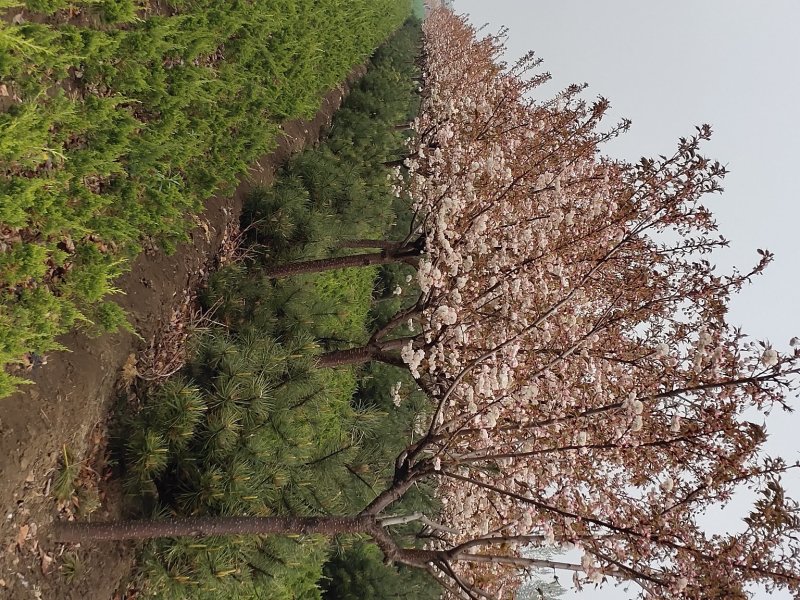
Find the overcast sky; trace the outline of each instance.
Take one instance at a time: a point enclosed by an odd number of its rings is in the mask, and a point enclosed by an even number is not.
[[[607,154],[635,160],[644,155],[671,154],[679,137],[693,133],[693,125],[710,122],[715,133],[704,154],[725,163],[731,172],[725,181],[725,193],[706,202],[718,217],[721,233],[731,240],[731,248],[716,257],[720,269],[735,264],[747,267],[757,262],[756,248],[766,248],[776,253],[776,260],[761,278],[735,298],[729,320],[757,339],[769,339],[779,350],[788,348],[788,339],[800,333],[800,254],[797,242],[800,231],[800,212],[797,177],[800,172],[800,129],[796,108],[800,100],[800,33],[800,0],[671,0],[662,2],[634,0],[562,0],[546,2],[531,0],[454,0],[455,12],[469,14],[474,25],[488,24],[493,33],[503,26],[509,27],[509,57],[510,61],[533,49],[553,76],[549,95],[571,83],[589,83],[588,95],[609,97],[613,107],[610,122],[624,116],[633,120],[632,130],[607,148]],[[766,422],[771,433],[769,451],[792,460],[798,459],[800,417],[775,414]],[[568,592],[567,599],[625,600],[633,595],[612,587],[607,591]],[[739,516],[733,509],[714,516],[715,527],[736,527]],[[800,497],[800,478],[795,473],[789,482],[795,498]],[[782,600],[789,597],[760,593],[758,599]]]

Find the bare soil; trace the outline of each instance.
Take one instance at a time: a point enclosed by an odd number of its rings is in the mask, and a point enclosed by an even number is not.
[[[131,600],[137,593],[128,588],[135,553],[132,545],[104,543],[85,548],[52,543],[46,538],[50,523],[76,508],[55,502],[51,492],[65,446],[80,460],[87,459],[90,471],[94,470],[102,504],[92,515],[91,519],[106,520],[121,516],[123,503],[118,485],[107,473],[104,436],[109,410],[132,363],[169,324],[174,309],[203,282],[208,272],[214,269],[228,228],[239,219],[244,198],[254,186],[271,184],[276,170],[292,154],[316,142],[349,89],[348,82],[327,93],[320,110],[313,120],[287,122],[275,151],[256,162],[231,195],[211,198],[191,235],[191,240],[169,256],[159,252],[144,252],[117,284],[124,294],[114,298],[125,308],[142,340],[124,331],[93,338],[77,331],[58,340],[70,351],[50,354],[45,363],[35,367],[27,374],[33,383],[11,397],[0,399],[0,587],[0,599]],[[357,80],[365,69],[355,69],[347,81]]]

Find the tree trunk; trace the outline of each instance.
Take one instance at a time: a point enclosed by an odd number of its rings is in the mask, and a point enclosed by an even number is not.
[[[388,561],[398,562],[412,566],[421,567],[439,555],[434,551],[402,548],[382,526],[374,515],[361,515],[350,517],[222,517],[218,516],[97,523],[55,522],[50,533],[50,538],[56,542],[86,543],[92,541],[104,541],[223,535],[317,535],[332,536],[342,534],[368,534],[379,547]]]
[[[361,364],[370,361],[377,352],[375,348],[371,346],[360,347],[331,351],[321,355],[317,358],[316,365],[320,368],[332,368],[341,366]]]
[[[143,539],[170,537],[192,537],[218,535],[270,535],[274,534],[299,535],[321,534],[330,536],[347,533],[367,533],[375,521],[375,517],[231,517],[209,516],[154,520],[125,521],[105,523],[94,523],[58,522],[54,524],[51,536],[55,542],[73,542]]]
[[[414,265],[420,252],[415,248],[404,248],[395,250],[386,250],[379,252],[358,254],[354,255],[330,258],[291,262],[266,269],[265,273],[267,277],[274,278],[288,277],[294,275],[316,273],[351,267],[361,267],[405,262]]]
[[[398,366],[404,364],[388,352],[399,350],[404,346],[413,341],[416,337],[406,337],[380,342],[375,342],[359,347],[331,351],[321,355],[317,359],[317,366],[321,368],[329,368],[348,365],[357,365],[373,360],[377,360]]]

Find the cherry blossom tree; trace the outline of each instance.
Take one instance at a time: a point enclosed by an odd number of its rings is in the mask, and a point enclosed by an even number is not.
[[[582,101],[582,86],[569,87],[551,101],[535,101],[532,94],[547,78],[531,54],[509,68],[501,62],[503,36],[480,37],[463,19],[443,9],[426,20],[423,103],[398,180],[398,194],[409,194],[417,219],[405,240],[351,240],[342,245],[375,251],[275,268],[273,276],[348,266],[403,261],[416,267],[420,299],[374,334],[368,345],[321,356],[321,367],[381,359],[408,368],[432,400],[422,435],[396,459],[394,480],[357,515],[332,517],[204,518],[150,522],[58,525],[56,537],[73,540],[246,533],[368,533],[390,560],[430,570],[452,598],[511,598],[529,570],[546,567],[572,572],[577,586],[634,581],[644,599],[746,598],[753,584],[800,594],[800,509],[784,492],[781,476],[798,465],[762,454],[766,430],[753,420],[775,408],[789,410],[800,359],[796,338],[785,352],[766,342],[753,341],[725,321],[729,297],[765,268],[773,256],[764,250],[754,268],[721,276],[710,262],[709,253],[726,244],[702,199],[720,190],[725,168],[700,153],[711,132],[704,124],[669,154],[630,165],[601,156],[601,144],[627,128],[627,122],[600,131],[607,100]],[[741,529],[731,534],[708,534],[697,518],[705,509],[726,504],[743,485],[759,494]],[[413,486],[434,480],[443,509],[439,515],[398,514],[391,509]],[[531,546],[577,548],[583,558],[575,564],[530,556]],[[428,542],[425,549],[405,547],[393,534],[396,525],[416,523]]]

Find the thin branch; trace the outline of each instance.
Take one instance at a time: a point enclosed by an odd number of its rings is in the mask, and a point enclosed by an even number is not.
[[[420,511],[406,515],[398,515],[378,517],[378,521],[382,527],[387,527],[406,524],[413,522],[419,521],[425,516]]]
[[[551,560],[509,556],[488,555],[478,554],[460,554],[455,560],[472,563],[504,564],[522,568],[551,568],[561,570],[566,570],[576,572],[584,572],[583,566],[577,564]]]

